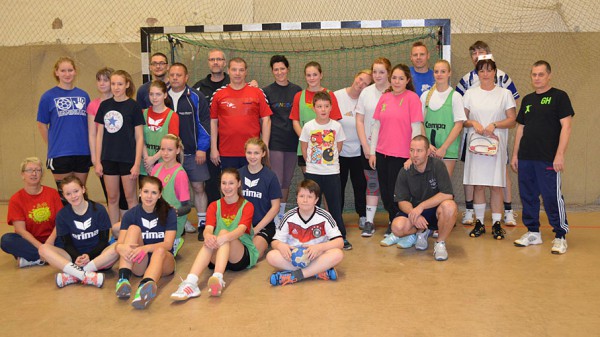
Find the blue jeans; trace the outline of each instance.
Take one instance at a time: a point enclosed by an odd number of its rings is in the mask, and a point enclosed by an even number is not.
[[[35,261],[40,259],[38,252],[38,250],[35,246],[18,234],[14,233],[7,233],[1,237],[0,242],[0,248],[5,252],[12,255],[16,258],[22,257],[26,260],[31,261]],[[55,246],[63,248],[63,241],[57,238],[55,242]]]

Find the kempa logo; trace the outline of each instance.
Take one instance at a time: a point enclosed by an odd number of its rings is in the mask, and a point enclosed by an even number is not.
[[[441,123],[431,123],[426,121],[425,123],[425,127],[427,128],[436,129],[446,129],[446,125]]]
[[[76,228],[82,231],[86,230],[87,229],[91,226],[92,218],[88,218],[90,219],[83,221],[85,222],[74,221]]]
[[[151,220],[150,221],[143,218],[141,218],[143,227],[148,228],[146,229],[151,229],[157,226],[158,220],[158,218]]]
[[[260,178],[253,180],[248,179],[250,178],[244,177],[244,183],[247,187],[251,188],[257,186],[260,179]]]

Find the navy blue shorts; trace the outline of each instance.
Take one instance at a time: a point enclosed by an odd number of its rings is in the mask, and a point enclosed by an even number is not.
[[[438,221],[436,213],[438,207],[434,207],[434,208],[425,209],[422,213],[421,215],[427,220],[428,224],[428,229],[433,230],[438,230],[438,226],[437,225]],[[401,211],[399,211],[396,215],[396,217],[404,217],[408,218],[408,214],[405,213]]]

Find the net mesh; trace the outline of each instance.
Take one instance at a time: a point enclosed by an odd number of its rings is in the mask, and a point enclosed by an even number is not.
[[[466,49],[476,40],[483,40],[490,45],[500,68],[509,74],[523,96],[530,91],[528,75],[531,63],[539,59],[546,59],[554,66],[553,83],[570,94],[576,113],[563,184],[568,203],[590,204],[600,202],[600,183],[594,178],[600,174],[600,165],[596,165],[592,153],[600,144],[594,134],[595,120],[600,112],[595,99],[597,85],[590,73],[595,67],[595,58],[600,52],[600,12],[597,1],[573,0],[442,0],[429,4],[411,1],[381,2],[350,0],[339,2],[272,0],[219,0],[142,1],[130,2],[108,0],[100,2],[58,0],[32,3],[20,1],[6,2],[1,12],[0,47],[3,57],[2,63],[4,103],[0,108],[4,123],[0,127],[0,135],[3,146],[0,155],[0,184],[5,187],[0,192],[0,199],[6,200],[21,186],[17,167],[24,153],[45,158],[46,148],[35,126],[35,113],[40,95],[55,83],[51,75],[52,67],[58,56],[72,56],[78,64],[78,85],[92,95],[96,94],[94,75],[97,69],[107,65],[128,70],[138,85],[142,81],[142,60],[140,50],[140,27],[306,22],[446,18],[451,19],[453,83],[473,67]],[[258,33],[244,36],[231,33],[224,39],[218,34],[197,46],[182,35],[176,36],[184,47],[176,49],[176,58],[190,66],[195,80],[207,73],[204,51],[214,45],[216,40],[229,41],[232,45],[227,47],[228,57],[248,55],[250,76],[263,84],[271,81],[267,60],[270,53],[279,50],[290,50],[287,39],[295,39],[291,50],[313,48],[313,54],[308,50],[305,55],[322,63],[325,75],[324,84],[334,90],[347,85],[353,73],[369,65],[370,55],[350,41],[359,41],[363,47],[374,41],[393,63],[409,63],[405,49],[413,38],[429,37],[431,32],[415,31],[407,34],[405,42],[392,42],[390,49],[383,49],[392,34],[365,32],[364,36],[322,38],[323,48],[304,36],[288,37],[280,35],[268,37]],[[293,81],[302,85],[301,69],[306,60],[291,54]],[[158,36],[152,49],[170,51],[170,45]],[[462,168],[458,166],[453,178],[456,186],[460,186]],[[427,44],[435,47],[435,35]],[[54,185],[47,174],[45,184]],[[462,200],[462,191],[456,191],[458,200]],[[353,69],[338,68],[350,63]],[[351,59],[346,56],[347,51],[354,53]],[[518,200],[515,186],[513,200]]]

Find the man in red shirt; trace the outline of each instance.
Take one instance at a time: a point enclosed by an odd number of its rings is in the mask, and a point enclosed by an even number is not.
[[[210,107],[211,127],[211,146],[210,159],[216,166],[239,168],[246,165],[244,145],[249,138],[260,137],[267,144],[269,143],[272,112],[261,89],[251,86],[245,81],[247,73],[247,62],[241,58],[234,58],[229,61],[228,73],[230,77],[230,83],[214,92]]]

